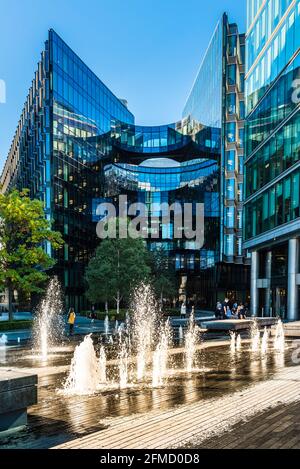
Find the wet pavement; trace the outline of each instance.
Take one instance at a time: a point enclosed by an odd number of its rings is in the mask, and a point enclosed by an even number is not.
[[[81,339],[77,337],[55,350],[46,362],[37,357],[28,346],[0,348],[0,366],[28,371],[39,374],[39,403],[29,409],[28,428],[19,433],[0,439],[0,448],[47,448],[98,431],[107,426],[112,418],[144,413],[154,410],[162,410],[171,409],[182,404],[191,404],[204,400],[229,394],[253,384],[269,379],[280,370],[293,365],[291,358],[291,349],[286,350],[284,354],[271,351],[264,356],[259,353],[249,352],[249,343],[244,343],[241,351],[231,355],[229,344],[217,346],[217,342],[198,352],[196,370],[192,373],[186,373],[183,368],[183,354],[179,351],[170,357],[171,372],[164,387],[153,389],[150,384],[151,376],[149,372],[149,383],[136,384],[122,391],[115,386],[101,390],[93,396],[64,396],[61,392],[73,354],[74,346]],[[113,361],[107,373],[112,378],[118,373]],[[99,336],[94,335],[96,347],[100,345]],[[115,357],[112,349],[110,359]]]

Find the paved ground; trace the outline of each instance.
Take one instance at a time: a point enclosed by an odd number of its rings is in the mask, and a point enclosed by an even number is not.
[[[197,356],[198,366],[191,375],[183,369],[183,357],[181,348],[175,348],[170,356],[170,375],[165,386],[158,388],[151,388],[151,372],[145,383],[134,383],[124,390],[120,390],[117,385],[112,385],[118,377],[113,347],[108,358],[108,378],[110,383],[93,396],[77,396],[61,395],[58,390],[62,389],[73,353],[74,347],[80,339],[78,335],[54,351],[46,362],[39,358],[29,347],[9,347],[0,349],[0,366],[39,374],[39,403],[29,409],[29,425],[27,429],[14,437],[0,440],[0,448],[47,448],[72,441],[75,445],[82,444],[76,440],[80,437],[95,436],[95,443],[104,442],[105,435],[97,432],[118,430],[123,435],[123,429],[131,422],[138,434],[142,428],[136,428],[136,423],[145,422],[144,418],[151,419],[151,426],[158,414],[162,416],[162,431],[168,434],[169,430],[186,421],[189,426],[188,431],[194,428],[193,419],[204,413],[204,409],[211,404],[212,400],[227,399],[229,406],[233,406],[233,413],[237,412],[236,398],[231,396],[253,385],[267,383],[279,372],[291,367],[290,348],[284,355],[271,352],[266,356],[250,353],[248,341],[244,342],[243,350],[232,356],[228,341],[206,341],[200,348]],[[93,340],[97,349],[100,345],[99,338],[96,333]],[[130,365],[130,370],[135,371],[135,362]],[[186,434],[179,429],[179,436]],[[154,426],[154,433],[159,429]]]
[[[118,378],[114,347],[108,349],[108,383],[92,396],[73,396],[60,394],[69,368],[75,345],[82,339],[77,335],[53,350],[45,363],[30,346],[0,347],[0,366],[39,374],[39,403],[29,409],[29,425],[26,430],[14,436],[0,439],[0,448],[46,448],[58,446],[76,448],[135,448],[208,447],[225,444],[227,448],[234,444],[239,448],[247,444],[256,447],[260,441],[262,445],[297,445],[299,440],[295,440],[299,412],[298,401],[300,397],[300,366],[295,366],[291,358],[294,350],[290,341],[284,353],[275,352],[270,345],[268,354],[250,352],[248,340],[244,340],[241,351],[231,354],[229,341],[205,341],[198,349],[196,368],[193,373],[187,373],[183,367],[183,349],[179,347],[170,351],[170,374],[164,387],[151,388],[151,372],[146,382],[140,383],[133,380],[127,389],[120,390],[116,382]],[[94,334],[94,344],[99,354],[100,340],[99,334]],[[135,372],[135,360],[130,365],[130,370]],[[266,417],[269,423],[264,426]]]
[[[189,447],[193,448],[213,436],[222,435],[218,440],[223,442],[223,435],[236,424],[246,419],[251,419],[255,415],[264,413],[269,409],[268,417],[270,422],[263,420],[260,414],[257,418],[257,422],[249,422],[250,430],[255,430],[255,424],[260,424],[252,442],[248,439],[247,444],[258,445],[268,448],[290,443],[290,438],[294,438],[292,445],[299,444],[300,437],[295,430],[295,422],[296,416],[286,408],[280,405],[289,405],[296,406],[295,402],[300,401],[300,366],[293,368],[285,369],[275,375],[272,379],[251,386],[247,389],[235,392],[227,396],[186,405],[166,411],[154,411],[141,415],[132,415],[127,418],[113,419],[107,427],[91,434],[68,442],[55,447],[59,449],[81,449],[160,449]],[[237,426],[228,438],[227,447],[233,442],[233,437],[238,433]],[[283,418],[278,411],[282,412],[286,412]],[[245,447],[241,437],[240,446]],[[256,434],[262,431],[261,438]],[[290,437],[285,436],[289,431]],[[293,425],[292,430],[290,426],[291,421]]]
[[[240,423],[234,426],[231,431],[226,431],[220,436],[216,436],[205,441],[200,444],[194,443],[193,448],[206,449],[300,449],[300,402],[296,402],[288,405],[280,405],[265,411],[250,419],[245,423]]]

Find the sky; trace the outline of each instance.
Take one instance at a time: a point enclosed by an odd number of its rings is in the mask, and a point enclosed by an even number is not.
[[[49,28],[53,28],[93,71],[118,97],[127,99],[129,108],[135,116],[137,125],[157,125],[170,123],[179,120],[186,100],[190,91],[210,39],[218,20],[224,11],[228,12],[230,21],[238,23],[241,32],[245,31],[246,17],[246,0],[70,0],[0,0],[0,80],[4,80],[6,87],[6,103],[0,103],[0,172],[6,158],[44,43]]]

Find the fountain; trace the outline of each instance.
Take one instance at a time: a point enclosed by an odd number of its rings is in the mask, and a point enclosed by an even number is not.
[[[141,284],[138,288],[135,289],[132,300],[132,309],[133,313],[132,318],[133,324],[132,337],[132,341],[134,349],[137,353],[137,381],[143,380],[146,376],[147,368],[147,363],[150,361],[151,357],[152,346],[154,342],[154,336],[155,324],[157,321],[157,306],[153,292],[150,285]]]
[[[104,325],[104,330],[106,337],[109,333],[109,319],[108,315],[105,316]]]
[[[118,387],[122,389],[150,381],[153,389],[164,385],[168,372],[169,349],[171,342],[172,330],[169,319],[165,322],[160,316],[151,286],[143,284],[134,291],[132,306],[132,314],[130,318],[130,328],[129,322],[116,324],[118,333],[114,338],[116,346],[116,361],[117,375],[110,382],[107,371],[107,358],[105,346],[101,345],[98,358],[95,351],[92,340],[90,335],[85,337],[82,343],[76,347],[72,361],[70,371],[64,386],[64,392],[68,394],[89,394],[108,386]],[[197,346],[199,339],[199,328],[195,322],[194,314],[191,314],[185,339],[185,355],[186,369],[189,373],[194,370]],[[105,330],[108,331],[108,318]],[[183,339],[183,331],[181,327],[181,335]]]
[[[285,348],[285,338],[283,324],[280,318],[277,323],[276,328],[274,342],[274,349],[279,352],[284,352]]]
[[[230,348],[231,354],[235,354],[236,351],[240,351],[242,347],[242,344],[241,335],[231,331],[230,334],[231,339],[230,342]]]
[[[179,341],[182,342],[183,340],[183,329],[182,325],[180,325],[179,330]]]
[[[260,348],[260,332],[258,326],[257,321],[254,321],[252,326],[251,329],[251,351],[254,352],[258,352]]]
[[[156,349],[153,354],[152,371],[152,387],[158,387],[164,385],[164,380],[166,376],[168,363],[168,352],[171,335],[171,331],[169,319],[162,328],[161,335]]]
[[[99,364],[99,371],[100,383],[106,383],[107,379],[106,374],[106,362],[107,362],[106,358],[106,354],[104,346],[102,346],[100,347]]]
[[[93,394],[98,388],[101,381],[101,376],[99,364],[90,334],[84,337],[84,339],[75,349],[71,364],[70,371],[64,385],[64,393],[69,394],[76,394],[80,395]]]
[[[56,276],[49,281],[45,296],[38,306],[36,316],[34,321],[33,330],[34,348],[38,350],[43,360],[47,360],[49,350],[57,343],[62,341],[64,328],[63,318],[61,313],[63,308],[61,288]]]
[[[128,385],[128,366],[129,356],[126,341],[121,338],[120,341],[120,348],[118,356],[119,366],[119,383],[120,389],[125,389]]]
[[[2,334],[0,337],[0,347],[3,346],[5,346],[7,343],[8,342],[8,338],[6,334]]]
[[[231,337],[230,344],[230,350],[232,354],[234,354],[236,350],[236,337],[235,332],[230,331],[230,339]]]
[[[241,350],[242,344],[241,340],[241,336],[242,335],[238,334],[236,340],[236,350],[239,351]]]
[[[265,327],[264,332],[261,343],[261,350],[262,354],[263,354],[267,353],[268,347],[268,343],[269,333],[267,327]]]
[[[195,322],[195,318],[193,313],[191,313],[189,320],[188,329],[185,336],[185,352],[186,364],[186,368],[188,372],[192,372],[194,367],[195,362],[196,350],[198,341],[199,329]]]

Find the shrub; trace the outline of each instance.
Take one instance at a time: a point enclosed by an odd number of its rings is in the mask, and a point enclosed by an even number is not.
[[[0,321],[0,332],[14,330],[28,329],[32,328],[33,321],[31,320],[15,320],[11,321]]]

